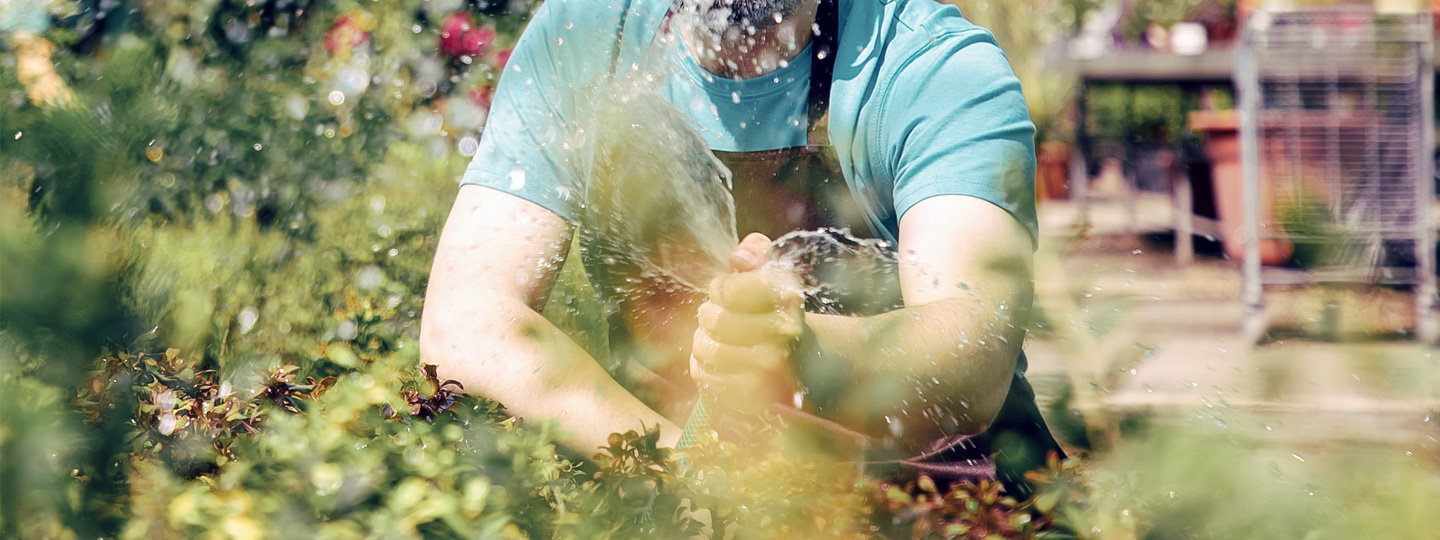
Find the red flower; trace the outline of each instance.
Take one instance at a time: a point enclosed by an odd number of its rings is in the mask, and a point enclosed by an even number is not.
[[[456,12],[447,17],[442,25],[439,45],[442,53],[451,57],[459,57],[463,56],[478,57],[483,55],[493,42],[496,36],[495,30],[489,26],[476,27],[469,13],[463,12]]]
[[[468,92],[468,97],[472,102],[478,106],[488,110],[491,105],[494,91],[494,87],[489,85],[485,85],[473,89]]]
[[[340,54],[347,53],[354,48],[369,43],[369,35],[364,29],[363,14],[349,13],[337,18],[325,35],[323,45],[326,51],[331,54]]]

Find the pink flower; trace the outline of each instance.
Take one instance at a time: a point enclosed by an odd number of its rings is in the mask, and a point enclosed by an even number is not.
[[[473,103],[482,108],[489,109],[492,102],[494,90],[494,86],[485,85],[473,89],[468,92],[468,97]]]
[[[457,58],[462,56],[477,57],[482,56],[489,48],[496,36],[495,30],[488,26],[476,27],[469,13],[463,12],[456,12],[447,17],[442,25],[439,45],[442,53],[448,56]]]
[[[326,51],[331,54],[342,54],[347,53],[354,48],[368,43],[370,38],[364,27],[363,14],[349,13],[337,18],[325,35],[323,45]]]
[[[511,55],[513,48],[507,48],[496,52],[495,67],[501,70],[505,68]]]

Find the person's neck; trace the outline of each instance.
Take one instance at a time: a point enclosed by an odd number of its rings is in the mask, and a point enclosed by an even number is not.
[[[777,23],[770,24],[761,30],[733,27],[718,35],[682,25],[680,37],[700,65],[708,71],[722,77],[744,79],[759,77],[775,71],[799,55],[812,40],[812,31],[819,0],[805,0],[792,15]]]

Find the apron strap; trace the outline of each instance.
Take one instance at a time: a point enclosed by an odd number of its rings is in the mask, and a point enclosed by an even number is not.
[[[838,0],[819,0],[815,21],[815,28],[819,30],[812,38],[813,55],[809,91],[809,123],[808,138],[810,146],[829,146],[829,139],[826,119],[834,70],[838,39],[839,16],[838,9]]]

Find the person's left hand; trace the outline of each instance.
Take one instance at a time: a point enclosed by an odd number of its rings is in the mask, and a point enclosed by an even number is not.
[[[758,232],[745,237],[735,251],[730,262],[735,272],[715,278],[709,285],[709,299],[698,308],[699,328],[695,333],[692,349],[691,375],[699,387],[711,392],[721,406],[733,412],[749,415],[761,413],[772,403],[789,401],[797,390],[790,356],[804,325],[803,295],[794,276],[761,268],[769,252],[770,239]]]

